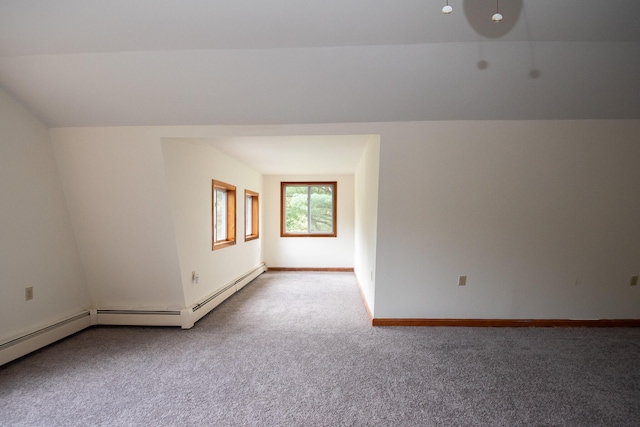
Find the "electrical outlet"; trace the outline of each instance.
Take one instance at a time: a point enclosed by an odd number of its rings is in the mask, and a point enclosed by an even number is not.
[[[32,300],[33,298],[33,287],[28,287],[26,288],[25,289],[25,299],[28,300]]]
[[[460,275],[458,281],[458,286],[466,286],[466,282],[467,276]]]
[[[639,276],[637,274],[636,276],[632,276],[630,282],[630,286],[637,286],[638,284],[638,280]]]

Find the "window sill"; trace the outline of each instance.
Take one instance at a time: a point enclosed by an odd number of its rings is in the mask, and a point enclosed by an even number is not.
[[[323,237],[328,238],[337,237],[337,234],[281,234],[281,237],[303,237],[314,238],[318,237],[322,238]]]
[[[216,250],[231,246],[235,245],[235,241],[221,241],[223,242],[218,242],[214,244],[212,250]]]

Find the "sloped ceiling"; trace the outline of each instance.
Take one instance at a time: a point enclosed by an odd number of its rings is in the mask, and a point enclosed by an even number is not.
[[[505,20],[497,25],[489,20],[497,4],[491,0],[449,0],[455,11],[446,17],[440,11],[446,0],[334,0],[312,1],[288,0],[1,0],[0,5],[0,85],[51,127],[78,126],[253,124],[282,124],[424,120],[537,119],[639,119],[640,111],[640,1],[631,0],[500,0],[499,6]]]

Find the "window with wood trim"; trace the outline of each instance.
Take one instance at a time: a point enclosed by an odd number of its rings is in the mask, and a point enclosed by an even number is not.
[[[259,238],[259,193],[248,190],[245,190],[245,242]]]
[[[337,182],[281,182],[281,237],[337,237]]]
[[[236,235],[236,187],[217,180],[212,180],[212,194],[213,240],[212,250],[215,250],[230,246],[235,245]]]

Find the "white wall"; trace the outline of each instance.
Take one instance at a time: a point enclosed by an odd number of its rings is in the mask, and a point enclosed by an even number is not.
[[[76,244],[74,239],[47,127],[11,98],[4,90],[0,89],[0,342],[17,335],[37,329],[89,308],[90,302]],[[25,301],[25,288],[30,286],[34,288],[34,300]]]
[[[380,141],[379,135],[372,135],[366,146],[356,171],[355,178],[355,209],[354,270],[363,295],[371,313],[375,316],[375,271],[378,199],[378,180]]]
[[[265,190],[264,215],[265,249],[264,259],[268,267],[303,268],[309,267],[318,268],[354,268],[354,237],[355,227],[354,200],[355,196],[354,175],[267,175],[264,180]],[[337,181],[337,237],[288,237],[284,238],[280,236],[280,184],[284,181]]]
[[[262,261],[263,230],[260,230],[260,238],[245,243],[244,190],[259,192],[260,212],[264,203],[264,195],[262,189],[262,175],[216,149],[195,139],[186,139],[164,138],[162,143],[167,179],[180,262],[182,282],[187,306],[195,304],[233,280],[259,265]],[[236,245],[212,251],[212,179],[223,181],[236,187]],[[199,284],[192,283],[192,271],[197,271],[199,275]]]
[[[374,317],[429,318],[640,318],[640,287],[629,287],[629,277],[640,273],[640,170],[636,161],[640,156],[640,121],[461,121],[453,122],[412,122],[312,125],[64,129],[52,130],[73,221],[91,290],[111,301],[156,304],[184,300],[178,246],[162,155],[161,138],[204,138],[224,136],[380,134],[377,229],[374,277]],[[279,238],[279,177],[266,177],[263,185],[263,260],[273,267],[355,267],[366,272],[372,241],[366,249],[354,244],[358,221],[352,220],[349,241],[339,247],[308,248],[301,242],[297,248]],[[292,250],[304,257],[295,265],[286,265]],[[457,287],[457,275],[468,275],[467,287]],[[351,188],[360,188],[359,178],[351,177]],[[352,189],[352,218],[358,196]],[[372,293],[372,287],[364,285],[367,299]],[[110,280],[121,274],[127,280]],[[339,195],[346,196],[340,183]],[[339,224],[339,233],[348,229]]]
[[[447,318],[640,318],[640,287],[629,287],[630,276],[640,274],[640,156],[640,121],[524,121],[502,122],[483,121],[479,122],[440,122],[393,124],[382,134],[381,147],[375,317]],[[457,287],[457,275],[468,275],[467,287]]]
[[[268,189],[261,187],[258,173],[230,160],[224,168],[218,160],[223,154],[198,144],[195,140],[228,136],[246,136],[339,134],[341,127],[325,126],[176,126],[163,127],[58,128],[50,130],[76,236],[94,305],[98,308],[147,309],[181,308],[189,305],[253,267],[265,258],[268,229],[267,209]],[[261,239],[210,253],[210,181],[213,177],[238,186],[239,192],[247,188],[260,192],[261,206]],[[320,265],[307,264],[305,252],[299,265],[327,267],[353,267],[353,177],[337,177],[339,184],[339,209],[345,210],[338,222],[340,238],[330,245],[324,245],[313,258],[322,260]],[[206,198],[195,204],[191,197],[203,183],[206,174]],[[200,286],[191,285],[190,275],[193,270],[200,272]],[[198,203],[206,203],[207,216],[198,216],[202,212]],[[238,240],[243,230],[243,222],[238,220]],[[340,247],[334,246],[337,241],[345,243]],[[184,144],[175,146],[178,139]],[[212,175],[219,168],[220,175]]]
[[[171,214],[160,139],[143,128],[75,128],[75,129],[51,129],[52,139],[82,260],[94,306],[98,308],[151,309],[181,308],[185,305],[180,273],[173,222]]]

